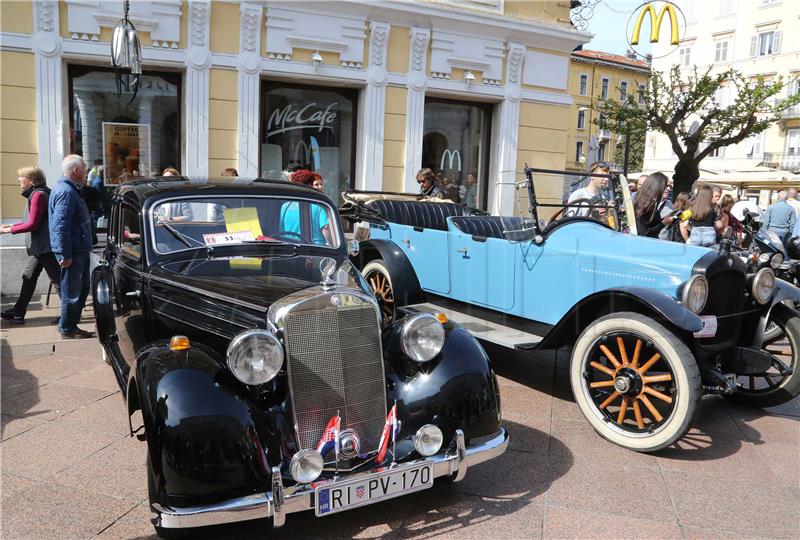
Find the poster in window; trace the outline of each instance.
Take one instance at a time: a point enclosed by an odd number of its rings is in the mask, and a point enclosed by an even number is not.
[[[117,185],[131,178],[149,174],[149,167],[151,162],[150,141],[150,124],[117,123],[103,122],[104,174],[104,181],[106,185]]]

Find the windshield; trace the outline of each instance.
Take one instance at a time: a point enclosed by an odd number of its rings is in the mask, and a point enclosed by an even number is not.
[[[579,217],[590,218],[619,231],[634,232],[632,223],[627,218],[633,211],[629,189],[624,176],[603,171],[603,175],[592,175],[587,173],[538,169],[530,169],[534,190],[530,191],[528,181],[525,175],[521,174],[516,185],[514,206],[516,215],[524,218],[522,226],[532,226],[531,213],[531,197],[535,194],[538,231],[544,231],[564,218]],[[507,229],[519,229],[519,218],[514,222],[507,218]]]
[[[258,197],[236,197],[193,197],[170,200],[154,206],[151,215],[154,234],[154,247],[158,253],[163,254],[190,249],[228,245],[258,243],[283,243],[338,248],[340,244],[337,216],[327,204],[292,198]]]

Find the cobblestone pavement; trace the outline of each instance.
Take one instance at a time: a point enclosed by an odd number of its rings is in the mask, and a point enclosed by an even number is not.
[[[770,411],[737,407],[720,398],[705,398],[693,430],[678,444],[655,455],[636,454],[611,445],[594,433],[573,403],[564,363],[551,358],[509,357],[503,350],[490,349],[501,383],[505,423],[511,434],[510,450],[500,458],[469,470],[465,481],[318,520],[311,513],[288,515],[286,527],[273,533],[262,521],[223,527],[204,532],[205,537],[243,538],[346,537],[361,538],[590,538],[797,538],[800,530],[800,399]],[[7,538],[152,538],[147,499],[144,443],[128,436],[122,397],[95,341],[61,342],[48,321],[57,315],[53,308],[30,312],[26,326],[2,329],[2,537]]]

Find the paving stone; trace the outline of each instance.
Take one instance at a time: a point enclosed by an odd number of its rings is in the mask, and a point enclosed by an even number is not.
[[[13,396],[2,396],[2,409],[4,414],[22,418],[34,416],[46,420],[50,420],[68,413],[78,408],[108,396],[110,392],[61,385],[53,383],[38,388],[34,390]]]
[[[18,360],[4,358],[2,366],[3,374],[19,379],[23,378],[35,382],[40,386],[63,379],[71,375],[81,373],[95,365],[94,361],[54,355]],[[3,387],[5,391],[5,382]]]
[[[465,478],[460,482],[453,484],[452,489],[461,493],[484,497],[499,498],[524,498],[534,501],[543,502],[544,496],[556,471],[551,470],[546,457],[546,448],[541,453],[537,454],[509,450],[499,457],[469,469]]]
[[[10,498],[31,487],[39,483],[36,481],[12,474],[2,473],[0,476],[0,492],[3,501]]]
[[[86,369],[60,380],[59,384],[67,385],[76,387],[87,388],[105,391],[111,393],[119,392],[120,388],[114,375],[113,368],[104,363],[100,365],[96,365],[90,369]]]
[[[107,395],[107,396],[75,410],[57,419],[60,425],[68,426],[72,429],[97,433],[111,434],[121,438],[130,434],[125,402],[119,393]],[[133,425],[135,429],[142,422]]]
[[[2,414],[2,440],[4,441],[25,432],[46,422],[44,419],[34,416],[23,418],[18,418],[13,416]]]
[[[658,516],[659,520],[672,521],[676,518],[670,497],[660,471],[656,469],[642,468],[623,470],[606,467],[581,465],[571,467],[564,476],[553,481],[547,496],[548,505],[599,512],[610,512],[613,508],[613,513],[638,518],[642,516]]]
[[[774,443],[755,446],[755,449],[774,474],[778,482],[782,485],[800,489],[800,447],[793,445],[786,445]],[[800,505],[800,498],[798,502]]]
[[[682,534],[676,522],[662,521],[657,520],[659,516],[644,516],[637,518],[593,511],[578,510],[548,506],[545,512],[543,538],[563,539],[612,538],[681,539]],[[511,532],[510,536],[515,538],[515,532]],[[635,505],[636,501],[631,501],[631,505]],[[622,502],[626,502],[630,499],[625,498]]]
[[[107,528],[99,533],[99,538],[106,540],[126,540],[135,538],[141,540],[146,538],[155,540],[158,538],[153,527],[150,522],[151,514],[149,506],[149,502],[145,501],[136,506],[127,513],[121,516]]]
[[[608,441],[598,434],[587,421],[581,422],[554,422],[551,435],[562,443],[560,447],[554,447],[550,454],[551,463],[567,460],[574,466],[600,467],[615,469],[645,468],[658,469],[658,462],[655,456],[651,454],[632,452]],[[565,450],[569,455],[564,455]]]
[[[147,498],[146,444],[133,437],[126,437],[80,460],[52,477],[51,481],[60,485],[93,491],[100,494],[141,502]]]
[[[74,464],[85,457],[115,442],[119,437],[76,430],[53,422],[49,422],[3,442],[2,471],[32,479],[44,480]]]
[[[757,536],[772,538],[796,538],[800,521],[800,506],[795,492],[767,481],[756,484],[751,481],[742,481],[737,479],[738,470],[731,470],[727,476],[722,478],[704,477],[700,482],[695,475],[671,471],[664,471],[664,478],[672,498],[675,502],[677,514],[683,526],[725,531],[746,537]]]
[[[52,483],[42,483],[6,501],[3,508],[3,535],[8,538],[24,538],[39,537],[38,531],[42,530],[45,534],[52,530],[63,532],[61,537],[85,537],[94,536],[137,505],[136,503],[95,493],[62,486]]]
[[[800,418],[766,413],[761,409],[753,409],[729,406],[729,412],[746,438],[756,444],[771,443],[787,444],[800,448]]]

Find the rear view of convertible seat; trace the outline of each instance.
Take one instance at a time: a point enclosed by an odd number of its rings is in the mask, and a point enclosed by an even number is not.
[[[454,217],[452,220],[453,224],[461,231],[466,234],[486,238],[508,239],[506,234],[509,229],[514,230],[521,230],[524,226],[523,218],[517,217],[481,216],[471,216],[467,217]]]
[[[470,211],[468,207],[452,203],[446,203],[379,199],[369,203],[370,208],[376,210],[389,222],[398,224],[444,231],[447,230],[447,217],[470,215]]]

